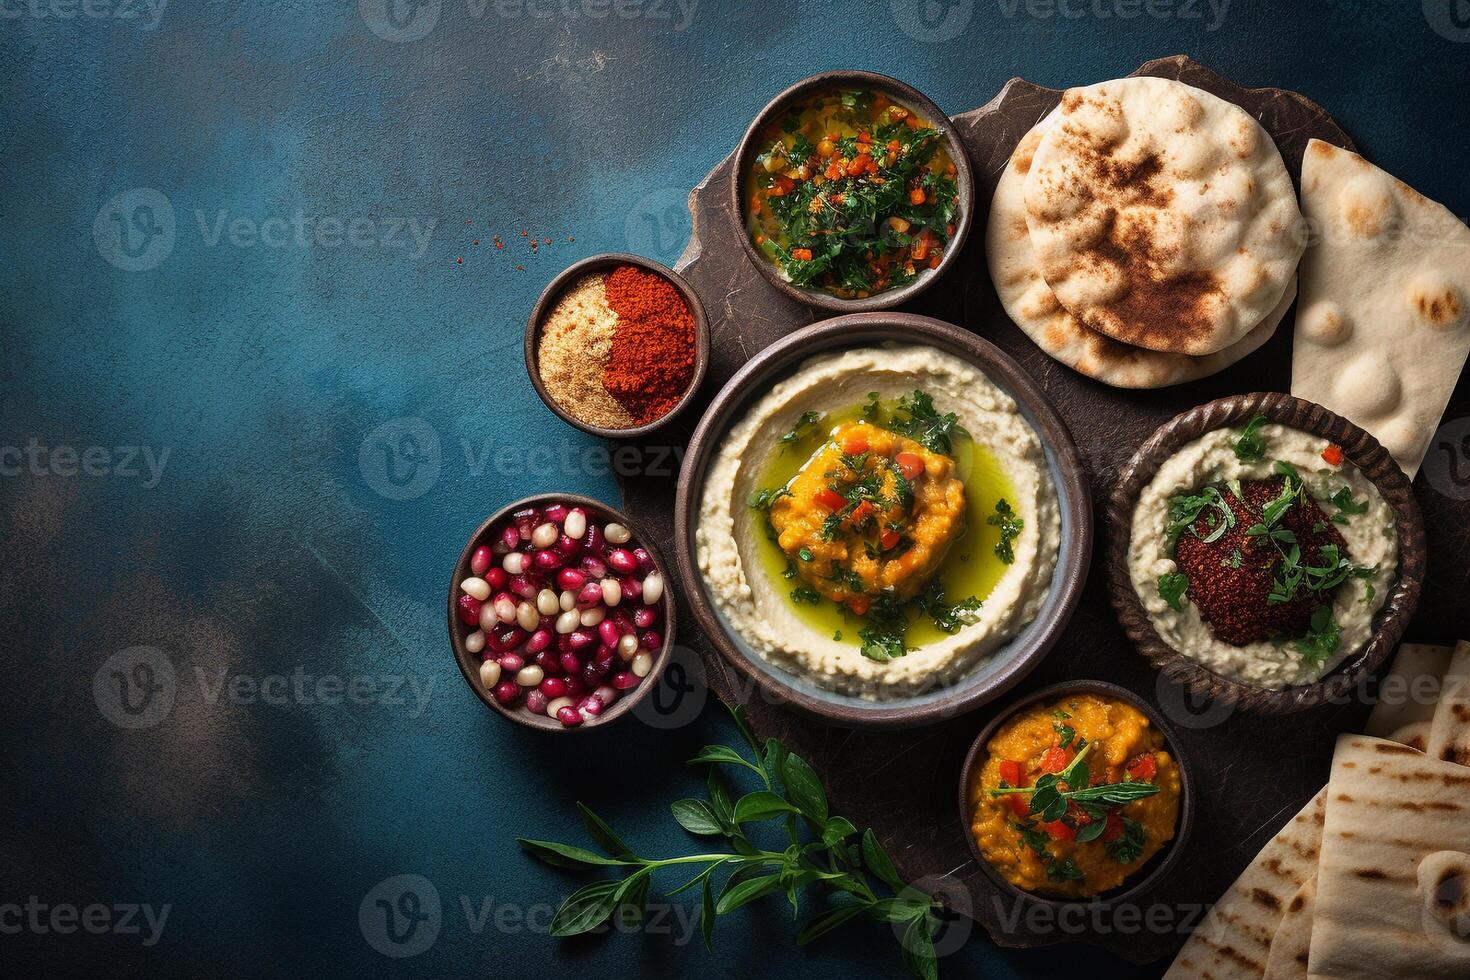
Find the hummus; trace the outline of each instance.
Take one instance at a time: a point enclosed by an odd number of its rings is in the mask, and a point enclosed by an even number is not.
[[[1116,888],[1147,863],[1176,834],[1182,785],[1178,765],[1158,732],[1143,713],[1125,702],[1088,693],[1032,705],[1003,724],[986,744],[987,756],[970,786],[971,832],[983,857],[1010,883],[1025,891],[1072,898],[1090,897]],[[1069,803],[1056,814],[1046,814],[1034,794],[1007,790],[1040,787],[1048,775],[1065,776],[1081,754],[1088,774],[1070,770],[1080,787],[1141,783],[1154,788],[1152,794],[1124,801]]]
[[[1045,602],[1057,558],[1061,530],[1057,498],[1038,436],[1010,398],[974,366],[932,347],[888,345],[814,356],[758,400],[730,430],[707,471],[695,533],[696,558],[715,607],[739,636],[768,662],[830,690],[872,700],[900,699],[953,682],[1029,623]],[[878,609],[901,604],[910,622],[906,641],[885,647],[873,640]],[[950,416],[953,440],[917,430],[906,410],[917,399],[932,400],[933,419]],[[938,594],[957,611],[945,628],[937,628],[917,611]],[[852,504],[831,496],[866,483],[876,504]]]
[[[1270,690],[1315,682],[1364,645],[1373,633],[1373,617],[1389,593],[1399,563],[1394,514],[1372,482],[1321,437],[1273,423],[1253,425],[1244,457],[1238,451],[1244,428],[1214,430],[1191,442],[1164,463],[1140,496],[1134,510],[1128,558],[1131,581],[1157,633],[1169,645],[1217,674]],[[1245,642],[1226,642],[1237,626],[1222,618],[1212,624],[1202,610],[1207,597],[1192,602],[1191,594],[1202,588],[1220,592],[1238,589],[1228,575],[1243,567],[1261,569],[1271,590],[1293,595],[1292,603],[1316,603],[1309,629]],[[1224,576],[1207,575],[1202,583],[1183,575],[1184,539],[1209,527],[1230,532],[1237,545],[1217,555],[1213,564],[1224,566]],[[1252,481],[1276,481],[1300,488],[1297,518],[1288,514],[1262,533],[1262,500],[1278,492],[1275,484],[1252,487]],[[1216,494],[1226,507],[1207,506],[1202,522],[1180,532],[1170,502],[1204,493]],[[1268,619],[1282,610],[1281,595],[1268,599],[1263,593],[1254,608],[1242,607],[1238,619]],[[1314,595],[1310,589],[1326,565],[1340,565],[1346,577],[1329,590]],[[1245,485],[1245,506],[1230,488]],[[1295,586],[1296,566],[1308,566]],[[1295,547],[1301,554],[1296,564],[1288,558]],[[1230,521],[1228,530],[1211,522]]]

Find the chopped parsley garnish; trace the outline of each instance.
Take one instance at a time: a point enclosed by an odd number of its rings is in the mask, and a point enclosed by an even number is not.
[[[982,607],[982,601],[973,595],[956,603],[948,602],[942,585],[937,578],[930,582],[929,586],[915,601],[919,607],[934,623],[941,630],[952,635],[958,633],[963,626],[973,624],[977,618],[975,614]]]
[[[798,553],[799,558],[804,562],[811,562],[814,558],[813,554],[808,547],[802,547]]]
[[[1182,572],[1161,574],[1157,579],[1159,593],[1170,608],[1176,611],[1183,611],[1183,598],[1189,585],[1188,577]]]
[[[808,586],[802,585],[791,591],[790,595],[792,600],[800,604],[816,604],[820,603],[822,597],[816,590]]]
[[[1340,628],[1333,617],[1331,607],[1321,606],[1313,613],[1310,628],[1305,636],[1294,643],[1295,648],[1307,664],[1313,667],[1321,667],[1336,651],[1340,642]]]
[[[823,414],[813,411],[807,411],[802,413],[791,430],[780,438],[779,443],[781,447],[780,451],[784,452],[786,447],[796,443],[806,436],[814,426],[820,423],[823,418]]]
[[[1002,497],[995,506],[996,513],[986,518],[986,524],[1000,528],[1000,538],[994,548],[995,555],[1005,564],[1012,564],[1015,560],[1013,541],[1021,532],[1024,526],[1024,520],[1016,515],[1007,501]]]
[[[1142,853],[1147,843],[1147,835],[1142,824],[1127,817],[1121,817],[1125,832],[1118,839],[1108,844],[1106,854],[1118,863],[1126,865],[1136,860]]]
[[[1235,513],[1217,486],[1207,485],[1196,494],[1182,494],[1171,496],[1168,505],[1168,524],[1166,530],[1167,537],[1172,542],[1187,528],[1192,528],[1201,515],[1205,513],[1205,522],[1211,529],[1207,534],[1193,533],[1207,544],[1224,536],[1236,522]]]
[[[1369,505],[1367,500],[1355,501],[1350,488],[1345,485],[1329,497],[1329,501],[1339,509],[1332,519],[1335,523],[1348,524],[1350,517],[1363,514],[1367,512]]]
[[[1076,733],[1073,727],[1064,724],[1054,723],[1053,727],[1058,736],[1058,747],[1064,749],[1069,747],[1075,738]]]
[[[1237,458],[1243,461],[1255,461],[1264,459],[1267,447],[1264,438],[1260,433],[1261,428],[1266,424],[1266,417],[1258,414],[1249,421],[1234,444],[1234,452]]]
[[[918,442],[930,451],[947,455],[952,452],[952,441],[955,434],[968,435],[968,431],[961,426],[955,413],[939,414],[935,408],[931,395],[921,390],[915,390],[912,395],[901,398],[895,410],[896,414],[889,425],[894,431]]]

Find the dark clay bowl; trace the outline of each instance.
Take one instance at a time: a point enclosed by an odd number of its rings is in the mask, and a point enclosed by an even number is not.
[[[448,617],[450,643],[457,663],[466,682],[483,703],[499,714],[525,727],[552,732],[576,732],[601,729],[631,711],[657,684],[670,659],[669,652],[674,644],[676,613],[672,587],[674,581],[653,541],[639,535],[637,527],[621,512],[592,498],[570,493],[549,493],[522,498],[506,505],[484,521],[471,536],[462,551],[449,584]],[[465,639],[474,629],[461,622],[456,611],[461,582],[470,576],[470,559],[475,549],[482,544],[491,545],[491,530],[516,511],[528,507],[544,507],[555,502],[585,508],[590,521],[619,523],[633,531],[633,539],[650,553],[666,584],[660,603],[663,617],[663,643],[656,655],[650,673],[639,685],[624,693],[603,714],[570,729],[552,717],[534,714],[524,708],[523,701],[510,708],[500,705],[480,681],[479,670],[484,657],[465,648]]]
[[[1408,478],[1376,439],[1360,427],[1317,404],[1285,394],[1259,392],[1228,397],[1199,406],[1165,424],[1141,446],[1124,469],[1107,505],[1107,565],[1111,602],[1124,629],[1141,654],[1164,675],[1196,695],[1228,703],[1245,712],[1273,715],[1290,713],[1350,696],[1357,684],[1379,666],[1399,641],[1418,603],[1427,563],[1423,520]],[[1277,423],[1322,437],[1324,441],[1341,446],[1344,454],[1374,485],[1394,512],[1399,545],[1399,577],[1375,618],[1375,628],[1368,642],[1317,683],[1272,691],[1224,677],[1173,649],[1157,634],[1131,582],[1127,558],[1134,507],[1141,493],[1163,463],[1186,444],[1214,429],[1242,426],[1258,413]]]
[[[524,357],[530,379],[539,397],[553,413],[572,426],[595,436],[611,439],[626,439],[644,436],[661,428],[677,416],[693,399],[704,378],[709,362],[709,326],[702,303],[692,287],[676,273],[657,262],[629,253],[603,253],[580,260],[562,271],[543,290],[530,315],[524,335]],[[686,303],[695,328],[695,364],[689,386],[677,404],[663,416],[645,425],[626,428],[605,428],[582,421],[560,405],[546,387],[539,373],[538,352],[541,324],[567,289],[583,276],[611,270],[621,265],[631,265],[661,276],[671,283]]]
[[[675,507],[675,544],[682,591],[701,629],[725,659],[773,703],[783,703],[823,720],[850,727],[891,728],[917,727],[962,714],[995,699],[1021,681],[1049,652],[1074,610],[1086,578],[1092,547],[1092,513],[1087,478],[1070,434],[1038,386],[1014,360],[987,341],[962,328],[930,318],[900,313],[869,313],[837,317],[802,328],[760,352],[735,375],[713,401],[692,438],[680,474]],[[716,608],[698,568],[694,537],[707,469],[730,427],[754,401],[811,356],[838,349],[870,346],[890,342],[933,345],[973,365],[1014,398],[1023,416],[1037,433],[1045,454],[1048,474],[1057,490],[1061,520],[1061,548],[1046,602],[1035,619],[957,682],[901,700],[877,702],[827,690],[769,663],[742,639]]]
[[[1005,894],[1017,900],[1058,909],[1068,905],[1113,906],[1136,901],[1159,884],[1180,860],[1192,829],[1195,805],[1190,761],[1181,754],[1177,738],[1158,710],[1134,693],[1117,685],[1097,680],[1077,680],[1044,687],[1013,703],[991,719],[974,741],[963,764],[959,790],[960,828],[971,854],[991,882]],[[1179,819],[1174,838],[1118,888],[1089,898],[1071,899],[1040,895],[1025,891],[1012,884],[983,857],[971,831],[970,785],[978,769],[983,765],[987,744],[1000,727],[1019,712],[1039,702],[1048,701],[1079,693],[1086,693],[1127,702],[1145,715],[1164,738],[1166,748],[1177,762],[1181,779]]]
[[[918,295],[940,278],[958,260],[974,216],[974,181],[967,151],[947,115],[921,92],[894,78],[868,71],[844,70],[823,72],[793,84],[767,103],[748,127],[735,152],[728,198],[731,219],[737,224],[736,235],[751,262],[776,289],[796,301],[828,311],[848,313],[890,309]],[[791,105],[822,91],[836,88],[858,88],[882,91],[899,104],[919,114],[944,133],[946,150],[956,166],[959,206],[955,234],[946,245],[939,267],[921,272],[912,283],[861,299],[842,299],[820,290],[797,286],[784,279],[774,264],[755,246],[746,224],[746,206],[742,189],[744,177],[759,152],[758,137],[773,118]]]

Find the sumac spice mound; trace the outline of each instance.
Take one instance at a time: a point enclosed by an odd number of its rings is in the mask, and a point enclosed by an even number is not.
[[[692,380],[695,363],[695,333],[693,316],[677,289],[664,277],[626,264],[609,273],[586,275],[565,292],[542,322],[537,353],[539,373],[546,390],[560,408],[585,423],[607,429],[627,429],[652,423],[670,412],[686,392]]]
[[[621,266],[608,276],[605,287],[607,304],[619,317],[603,379],[604,387],[634,416],[637,425],[649,424],[667,414],[683,396],[692,378],[695,360],[694,322],[686,304],[674,286],[661,276],[630,266]]]
[[[1338,586],[1315,592],[1302,587],[1290,601],[1269,603],[1277,568],[1283,560],[1276,546],[1266,537],[1249,535],[1246,531],[1258,522],[1261,511],[1284,491],[1284,478],[1243,481],[1244,503],[1228,489],[1220,488],[1237,521],[1222,537],[1210,543],[1203,540],[1219,525],[1209,523],[1212,514],[1218,520],[1218,511],[1208,509],[1178,537],[1175,560],[1189,581],[1188,594],[1217,638],[1236,646],[1283,637],[1301,637],[1309,631],[1314,610],[1333,601]],[[1303,491],[1274,526],[1292,532],[1301,551],[1301,565],[1325,565],[1320,549],[1333,544],[1346,555],[1346,542],[1313,499]]]

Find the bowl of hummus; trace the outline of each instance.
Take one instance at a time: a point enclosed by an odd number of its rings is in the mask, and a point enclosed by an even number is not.
[[[1179,857],[1193,821],[1189,775],[1170,730],[1152,707],[1128,690],[1106,682],[1085,680],[1049,686],[1029,695],[994,718],[977,737],[963,766],[959,799],[962,825],[973,855],[993,882],[1005,891],[1034,901],[1107,903],[1134,898],[1163,878]]]
[[[1264,713],[1289,713],[1345,694],[1395,646],[1418,601],[1425,566],[1423,522],[1407,477],[1368,432],[1315,404],[1277,393],[1256,393],[1214,401],[1170,421],[1139,449],[1111,498],[1108,560],[1113,604],[1126,631],[1149,661],[1194,692]]]
[[[1049,649],[1077,602],[1091,550],[1091,516],[1085,476],[1066,428],[1027,376],[1002,352],[960,327],[913,315],[878,313],[839,317],[798,331],[751,360],[717,396],[690,443],[678,488],[676,540],[681,575],[693,614],[725,659],[772,698],[842,724],[883,727],[919,725],[977,707],[1017,683]]]

